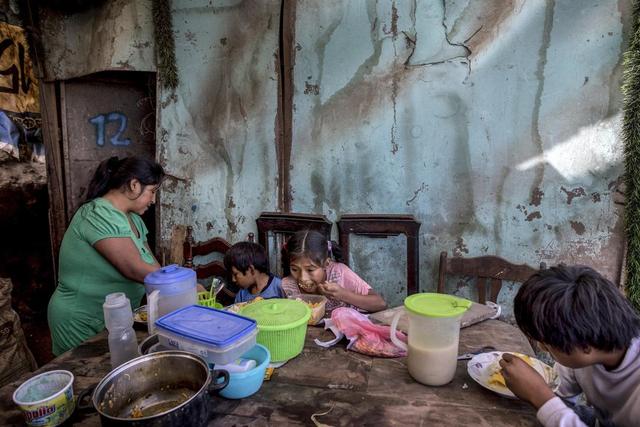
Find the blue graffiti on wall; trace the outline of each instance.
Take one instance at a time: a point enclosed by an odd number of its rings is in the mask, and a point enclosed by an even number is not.
[[[128,120],[126,115],[120,112],[111,112],[107,114],[100,114],[88,120],[90,123],[96,126],[96,144],[99,146],[104,146],[106,137],[106,124],[110,122],[119,122],[120,124],[119,128],[115,134],[109,140],[112,145],[117,146],[127,146],[131,144],[131,139],[120,139],[126,129]]]

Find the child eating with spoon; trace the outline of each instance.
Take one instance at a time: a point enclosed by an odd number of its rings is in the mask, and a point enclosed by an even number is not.
[[[282,282],[282,287],[289,298],[294,298],[302,293],[320,294],[327,297],[326,311],[329,315],[333,309],[344,306],[351,307],[370,312],[380,311],[386,308],[386,304],[383,298],[377,293],[369,285],[347,266],[341,262],[341,248],[334,242],[326,239],[324,235],[314,230],[304,230],[296,233],[288,240],[282,249],[282,263],[285,276]]]

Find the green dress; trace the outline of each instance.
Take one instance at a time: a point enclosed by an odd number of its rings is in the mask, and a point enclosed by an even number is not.
[[[125,214],[116,208],[106,199],[97,198],[81,206],[75,214],[61,244],[59,259],[58,285],[49,303],[48,310],[48,321],[51,333],[53,352],[56,356],[74,347],[103,330],[105,326],[102,305],[107,295],[114,292],[125,292],[134,309],[138,307],[145,290],[142,284],[127,279],[105,258],[92,246],[101,239],[116,237],[130,237],[134,242],[143,260],[151,265],[155,260],[146,245],[147,228],[139,215],[131,212],[130,217],[140,236],[135,235]]]

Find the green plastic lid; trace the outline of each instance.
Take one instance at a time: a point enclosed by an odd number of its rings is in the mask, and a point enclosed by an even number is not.
[[[407,297],[404,301],[405,308],[412,313],[424,316],[441,318],[458,316],[463,314],[471,306],[472,302],[468,300],[446,294],[436,293],[419,293]]]
[[[291,329],[307,323],[311,315],[311,310],[308,305],[303,302],[289,299],[279,299],[267,299],[249,304],[240,311],[242,315],[256,320],[260,329],[274,331]]]

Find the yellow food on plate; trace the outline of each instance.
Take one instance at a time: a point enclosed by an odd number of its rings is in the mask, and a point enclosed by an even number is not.
[[[312,302],[306,301],[300,298],[296,298],[297,301],[300,301],[308,305],[312,310],[322,305],[322,302],[318,302],[314,303]]]
[[[503,376],[501,373],[501,368],[499,364],[499,359],[497,359],[492,367],[493,372],[490,376],[488,380],[488,384],[492,386],[496,386],[505,388],[507,387]],[[529,366],[534,367],[534,360],[529,356],[522,354],[513,354],[516,356],[525,361]]]
[[[147,312],[145,311],[139,311],[135,313],[134,320],[140,322],[146,322],[147,320]]]
[[[250,304],[263,300],[264,298],[258,295],[255,299],[245,302],[236,303],[231,305],[226,308],[226,310],[235,313],[239,313],[241,309]]]
[[[488,382],[489,385],[494,386],[506,387],[506,384],[503,376],[500,371],[497,371],[490,376]]]
[[[308,297],[316,300],[320,297],[321,301],[310,301],[299,297],[295,300],[306,304],[311,310],[311,315],[308,321],[308,325],[315,325],[319,323],[324,317],[325,311],[326,298],[321,296],[314,295]]]

